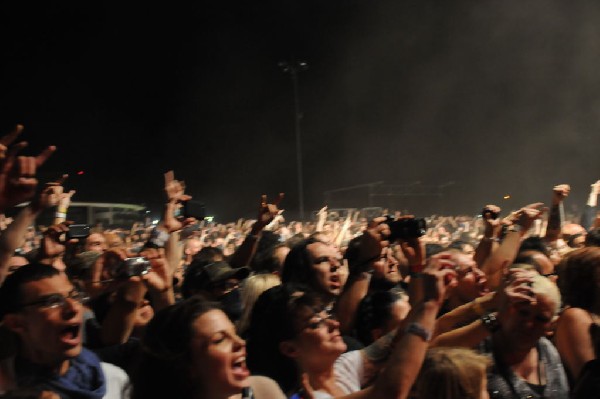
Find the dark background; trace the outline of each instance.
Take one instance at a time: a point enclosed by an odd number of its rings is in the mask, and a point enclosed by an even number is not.
[[[26,126],[23,138],[31,143],[28,153],[34,154],[52,143],[60,149],[42,169],[42,179],[68,173],[72,175],[66,187],[78,190],[75,200],[144,203],[157,209],[161,202],[162,172],[173,168],[195,199],[205,201],[209,212],[224,220],[253,215],[261,194],[288,193],[282,206],[292,215],[298,210],[292,87],[290,77],[278,67],[279,60],[305,60],[310,68],[300,74],[306,212],[322,207],[326,190],[378,181],[396,185],[437,186],[452,182],[440,197],[380,197],[374,205],[406,207],[417,213],[475,213],[487,202],[509,207],[549,198],[552,185],[569,182],[574,190],[568,205],[583,205],[591,183],[599,178],[600,76],[600,2],[566,2],[557,0],[503,1],[298,0],[242,1],[152,5],[116,4],[102,2],[6,4],[0,5],[0,128],[7,133],[16,122]],[[357,206],[366,206],[365,191],[355,190],[329,204],[355,201]]]

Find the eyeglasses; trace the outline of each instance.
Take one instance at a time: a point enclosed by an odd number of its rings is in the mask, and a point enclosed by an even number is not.
[[[327,324],[328,320],[337,320],[336,316],[332,313],[325,309],[320,312],[314,314],[309,322],[305,327],[310,329],[315,330]],[[325,316],[321,316],[324,312]]]
[[[77,290],[72,290],[66,297],[60,294],[53,294],[42,297],[40,299],[30,302],[21,305],[22,308],[32,306],[38,306],[45,309],[53,309],[60,308],[64,307],[67,302],[67,298],[73,300],[81,304],[85,304],[89,299],[89,297],[83,293]]]

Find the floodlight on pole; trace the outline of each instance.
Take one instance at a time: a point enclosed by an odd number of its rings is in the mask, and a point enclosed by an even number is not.
[[[296,150],[297,177],[298,183],[299,209],[300,219],[304,221],[304,193],[303,170],[302,162],[301,131],[301,121],[303,116],[300,105],[299,94],[299,83],[298,74],[308,68],[307,62],[301,61],[294,61],[290,62],[286,61],[282,61],[277,64],[283,71],[285,73],[289,73],[292,81],[294,104],[295,126]]]

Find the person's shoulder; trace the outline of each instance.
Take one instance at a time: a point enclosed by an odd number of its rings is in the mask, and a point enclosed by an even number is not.
[[[592,318],[589,312],[584,309],[575,307],[568,307],[562,311],[559,318],[559,322],[562,321],[573,321],[577,322],[584,321],[591,323],[592,322]]]
[[[104,397],[106,399],[113,399],[130,398],[130,384],[128,375],[124,370],[117,366],[110,363],[101,362],[100,364],[105,377],[106,385],[106,393]]]
[[[263,376],[250,376],[249,379],[252,390],[256,399],[272,399],[286,398],[284,393],[276,382],[270,378]]]
[[[363,362],[363,357],[368,355],[364,353],[366,349],[362,349],[356,350],[346,352],[339,356],[336,360],[334,364],[337,366],[346,365],[355,365]]]

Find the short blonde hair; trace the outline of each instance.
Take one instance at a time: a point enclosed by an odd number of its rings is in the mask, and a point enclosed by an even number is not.
[[[531,285],[533,293],[537,296],[543,296],[549,299],[554,302],[555,306],[554,313],[555,317],[559,313],[561,305],[561,297],[560,292],[556,284],[546,277],[536,273],[532,278],[532,285]]]
[[[258,274],[248,277],[244,282],[241,291],[241,295],[243,311],[237,326],[238,333],[241,334],[248,328],[252,311],[255,303],[259,296],[265,291],[282,283],[278,275],[264,273],[266,274]]]
[[[482,385],[487,368],[492,363],[489,358],[470,349],[463,348],[441,347],[428,350],[416,383],[417,397],[421,399],[480,399],[482,389]]]

